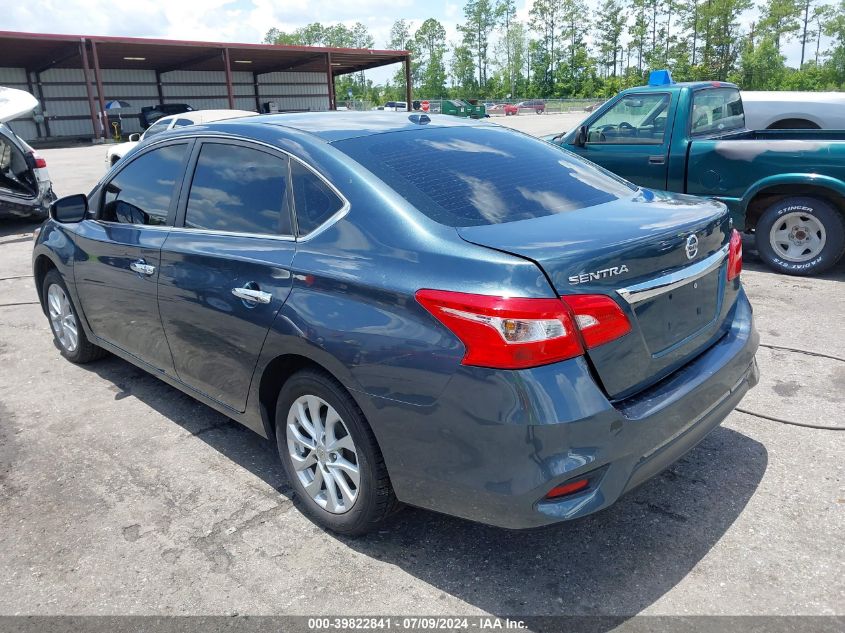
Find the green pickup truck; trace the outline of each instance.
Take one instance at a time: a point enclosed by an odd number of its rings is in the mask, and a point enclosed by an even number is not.
[[[845,252],[845,131],[813,130],[779,130],[751,131],[746,128],[740,92],[734,84],[718,82],[674,83],[666,71],[654,71],[647,86],[625,90],[593,112],[578,128],[549,140],[643,187],[716,198],[728,206],[736,228],[754,233],[759,254],[768,265],[781,272],[798,275],[818,273],[836,264]]]

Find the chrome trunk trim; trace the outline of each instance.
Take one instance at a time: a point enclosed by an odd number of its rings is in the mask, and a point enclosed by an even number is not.
[[[713,254],[702,260],[684,268],[653,279],[623,288],[617,289],[617,293],[627,302],[633,305],[678,288],[694,281],[710,273],[720,267],[728,255],[730,245],[725,245]]]

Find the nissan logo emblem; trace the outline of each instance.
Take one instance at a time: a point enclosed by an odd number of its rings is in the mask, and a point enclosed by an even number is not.
[[[698,251],[698,246],[699,242],[697,237],[694,233],[687,238],[685,248],[687,258],[691,260],[697,255]]]

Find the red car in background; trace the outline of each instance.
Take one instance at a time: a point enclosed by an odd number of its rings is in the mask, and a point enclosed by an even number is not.
[[[541,114],[545,113],[546,103],[542,100],[537,99],[535,100],[531,100],[520,102],[516,104],[505,104],[504,109],[506,115],[517,115],[521,111],[533,111],[537,114]]]

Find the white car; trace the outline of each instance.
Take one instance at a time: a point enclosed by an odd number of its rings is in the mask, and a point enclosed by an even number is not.
[[[378,106],[373,108],[373,110],[394,111],[407,111],[407,102],[401,101],[388,101],[382,106]]]
[[[49,206],[55,198],[45,159],[14,132],[6,123],[19,117],[30,115],[38,103],[34,96],[24,91],[0,86],[0,218],[28,218],[42,220],[47,217]]]
[[[237,110],[197,110],[168,116],[160,118],[141,135],[136,133],[129,136],[131,141],[108,146],[106,158],[106,169],[110,168],[140,142],[165,131],[178,127],[249,116],[257,116],[256,112]]]
[[[845,129],[845,93],[835,92],[767,91],[742,91],[741,95],[746,119],[746,127],[753,130],[774,129]]]

